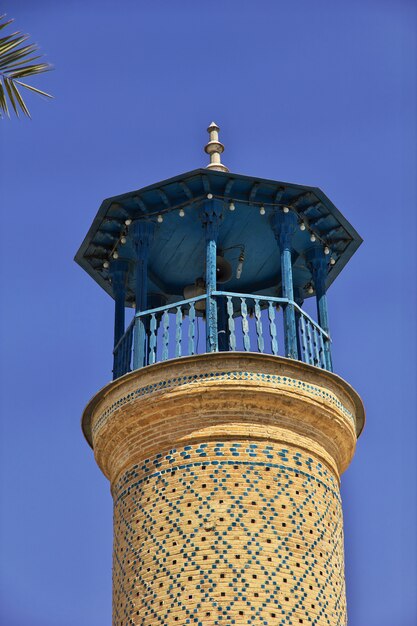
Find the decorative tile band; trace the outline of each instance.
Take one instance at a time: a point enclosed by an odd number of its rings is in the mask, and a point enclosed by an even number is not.
[[[100,429],[110,415],[123,406],[140,398],[161,390],[172,389],[180,386],[198,383],[204,380],[211,382],[216,381],[220,382],[224,380],[247,380],[275,384],[279,386],[286,386],[294,389],[298,389],[325,400],[340,410],[354,423],[354,417],[350,411],[344,406],[334,394],[321,388],[301,380],[279,375],[254,372],[233,371],[223,372],[225,371],[196,374],[188,376],[175,377],[142,387],[139,387],[135,390],[120,398],[106,409],[98,418],[93,425],[92,432],[94,434]]]
[[[299,469],[289,467],[276,463],[259,462],[255,463],[251,461],[223,460],[221,461],[213,460],[215,461],[202,461],[185,464],[177,465],[153,472],[139,479],[135,482],[129,485],[129,490],[139,488],[144,481],[149,482],[149,480],[156,479],[170,473],[173,474],[178,471],[190,471],[191,468],[200,468],[210,466],[215,469],[221,466],[236,466],[241,465],[245,467],[257,466],[261,468],[272,468],[276,470],[284,470],[302,475],[310,480],[314,480],[322,486],[329,490],[329,485],[326,485],[315,476]],[[127,495],[128,490],[124,490],[119,493],[117,487],[114,496],[115,502]],[[139,477],[136,470],[140,467],[135,465],[133,469],[127,473],[130,479]],[[146,465],[149,461],[148,458],[140,469],[145,472],[149,472],[154,468]],[[340,500],[340,496],[339,491],[332,489],[333,495]],[[159,463],[155,460],[154,465],[159,466]],[[126,478],[126,474],[122,478],[123,482]],[[319,474],[323,475],[322,470]],[[190,455],[181,455],[185,457]],[[323,465],[318,464],[321,468]],[[257,456],[253,453],[252,456]],[[121,483],[118,483],[119,488]],[[332,482],[334,481],[332,476]]]

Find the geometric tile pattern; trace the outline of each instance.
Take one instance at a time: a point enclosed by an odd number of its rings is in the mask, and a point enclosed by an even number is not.
[[[167,380],[163,379],[155,383],[140,387],[129,393],[125,396],[117,400],[104,411],[95,422],[93,426],[93,433],[96,433],[106,421],[110,415],[123,406],[140,398],[148,395],[160,390],[172,389],[182,385],[198,384],[203,380],[210,382],[214,381],[219,382],[226,380],[237,380],[241,381],[248,380],[256,382],[269,383],[275,388],[284,387],[288,387],[302,391],[312,396],[323,399],[340,410],[354,423],[354,417],[350,411],[342,404],[335,394],[325,389],[299,379],[295,379],[287,376],[263,373],[259,372],[248,372],[236,370],[237,371],[226,371],[206,372],[188,376],[184,375],[172,378]]]
[[[113,625],[117,626],[218,625],[261,625],[292,626],[300,624],[342,626],[346,625],[342,513],[338,483],[333,473],[316,458],[297,448],[243,440],[201,443],[167,451],[131,468],[113,487],[114,502]]]

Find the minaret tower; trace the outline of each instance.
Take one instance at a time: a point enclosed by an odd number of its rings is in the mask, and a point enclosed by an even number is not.
[[[113,626],[266,625],[344,626],[346,621],[342,508],[339,489],[340,477],[351,461],[364,421],[364,408],[358,394],[333,371],[326,292],[362,241],[358,234],[320,189],[231,173],[220,161],[224,147],[219,141],[217,124],[211,123],[206,151],[210,156],[210,165],[104,201],[75,259],[115,301],[113,379],[90,400],[82,419],[83,431],[98,464],[110,482],[114,505],[113,585]],[[316,299],[317,316],[315,320],[306,312],[307,298]]]

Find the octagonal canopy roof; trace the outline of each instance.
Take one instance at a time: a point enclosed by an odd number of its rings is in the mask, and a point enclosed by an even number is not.
[[[211,197],[224,203],[223,219],[220,229],[218,247],[233,266],[232,278],[224,286],[225,290],[243,293],[279,295],[280,285],[280,253],[268,219],[270,214],[279,207],[288,207],[297,214],[300,226],[293,239],[293,284],[308,296],[308,288],[312,277],[304,255],[314,245],[328,246],[331,262],[326,283],[328,288],[362,242],[361,237],[329,199],[319,188],[207,169],[197,169],[137,190],[104,200],[74,260],[113,298],[108,265],[114,254],[133,263],[134,253],[129,236],[129,220],[154,220],[157,225],[149,259],[149,293],[162,294],[170,301],[182,300],[184,287],[204,275],[205,251],[205,239],[199,213],[202,203]],[[125,305],[130,306],[134,299],[134,276],[131,269]],[[242,245],[244,250],[245,259],[240,279],[236,279],[236,267]]]

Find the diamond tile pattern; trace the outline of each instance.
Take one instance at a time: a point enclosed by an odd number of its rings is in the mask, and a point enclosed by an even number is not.
[[[338,483],[333,473],[317,459],[300,449],[250,441],[226,441],[189,445],[157,455],[125,473],[114,488],[113,626],[130,626],[235,624],[270,625],[284,626],[300,624],[342,626],[346,624],[342,514]]]

